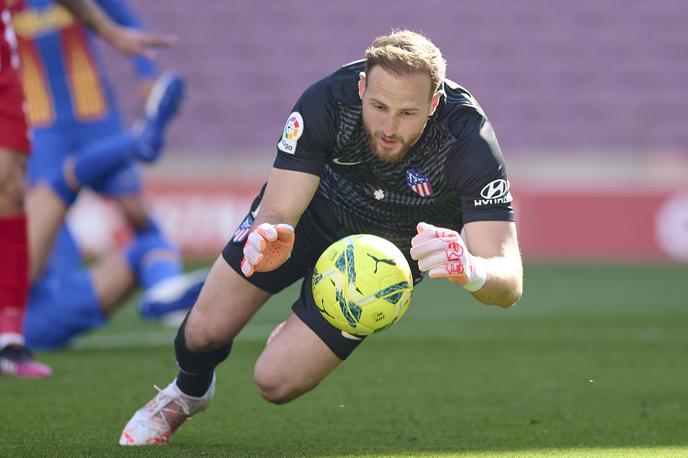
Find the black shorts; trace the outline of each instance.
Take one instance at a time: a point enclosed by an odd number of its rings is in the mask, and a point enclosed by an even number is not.
[[[257,272],[245,280],[265,291],[275,294],[303,278],[300,295],[291,308],[297,316],[318,335],[325,344],[342,360],[346,359],[363,340],[348,338],[338,329],[325,320],[315,305],[312,293],[311,282],[313,268],[319,257],[331,244],[348,234],[336,225],[335,219],[324,201],[316,196],[304,213],[295,229],[295,242],[290,259],[277,269],[271,272]],[[222,251],[222,256],[233,269],[243,277],[240,266],[243,255],[245,236],[231,239]],[[252,214],[258,207],[263,191],[254,201],[244,222],[250,219]],[[236,234],[242,234],[239,229]]]

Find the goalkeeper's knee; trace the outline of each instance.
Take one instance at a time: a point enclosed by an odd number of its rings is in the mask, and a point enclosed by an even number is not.
[[[209,350],[194,351],[189,348],[186,341],[185,333],[188,317],[188,315],[180,327],[175,340],[175,352],[179,368],[183,371],[190,374],[195,374],[214,371],[215,367],[225,360],[231,352],[232,344],[231,340],[227,343],[217,348]]]

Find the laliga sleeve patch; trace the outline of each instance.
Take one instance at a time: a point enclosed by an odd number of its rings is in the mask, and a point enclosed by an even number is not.
[[[281,138],[278,144],[278,149],[286,153],[293,154],[295,153],[297,142],[303,133],[304,127],[303,119],[299,112],[291,112],[287,121]]]

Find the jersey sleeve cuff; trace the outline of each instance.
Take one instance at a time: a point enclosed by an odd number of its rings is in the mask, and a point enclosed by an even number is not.
[[[273,164],[274,168],[304,172],[320,177],[326,165],[321,161],[306,160],[295,156],[289,155],[289,157],[284,157],[285,153],[279,152]]]
[[[513,211],[507,211],[509,212],[503,211],[487,211],[467,213],[463,212],[463,222],[464,224],[472,222],[483,221],[500,221],[515,222],[515,216]]]

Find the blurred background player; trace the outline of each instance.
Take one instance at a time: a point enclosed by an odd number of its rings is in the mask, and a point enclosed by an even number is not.
[[[29,233],[32,252],[30,269],[32,284],[25,324],[26,343],[33,348],[52,349],[67,346],[75,336],[104,324],[111,313],[122,304],[138,283],[144,290],[140,311],[145,318],[157,318],[166,312],[189,308],[193,305],[205,277],[204,270],[182,275],[179,251],[176,246],[163,236],[154,223],[138,231],[132,241],[123,249],[109,253],[89,268],[84,267],[77,248],[67,231],[63,230],[66,213],[82,187],[96,188],[108,182],[133,160],[150,161],[150,150],[156,150],[166,127],[176,113],[184,92],[183,79],[170,75],[159,80],[154,87],[140,131],[127,135],[136,146],[130,149],[112,148],[110,139],[106,138],[69,157],[65,164],[32,186],[27,196],[27,210],[32,229]],[[50,252],[56,236],[64,248]]]
[[[148,161],[153,160],[162,148],[162,136],[157,134],[149,138],[138,139],[126,132],[99,55],[96,48],[95,37],[74,19],[63,7],[51,0],[28,0],[26,9],[15,16],[14,23],[23,64],[21,73],[29,109],[28,116],[32,132],[33,152],[28,164],[29,183],[33,185],[62,167],[66,157],[71,153],[78,154],[97,148],[101,153],[103,161],[117,160],[120,154],[138,148]],[[142,197],[140,173],[131,161],[125,161],[105,180],[92,189],[102,195],[116,198],[135,233],[152,229],[156,224],[149,216]],[[150,93],[156,71],[154,61],[140,56],[133,56],[132,61],[135,73],[139,81],[139,93],[145,99]],[[109,17],[120,25],[135,29],[141,25],[123,1],[97,1]],[[74,245],[70,231],[65,225],[55,247],[56,256],[73,257]]]
[[[23,1],[0,0],[0,260],[0,361],[0,373],[22,377],[46,377],[51,375],[50,368],[36,361],[25,345],[23,334],[23,323],[28,291],[28,260],[27,221],[24,208],[24,184],[26,157],[30,151],[24,108],[24,96],[18,76],[20,64],[16,40],[11,24],[11,16],[23,8]],[[87,25],[119,50],[130,54],[153,55],[149,47],[168,46],[174,41],[172,37],[145,33],[117,25],[89,0],[60,0],[61,4],[77,15],[80,21]]]
[[[16,73],[19,66],[19,58],[16,52],[16,44],[10,22],[10,6],[17,7],[16,3],[0,0],[0,261],[0,373],[11,372],[12,361],[5,362],[5,356],[13,350],[12,345],[18,348],[23,344],[22,325],[28,287],[27,246],[23,194],[25,156],[29,151],[30,147],[23,110],[23,93]],[[36,365],[37,373],[48,374],[50,369]]]
[[[34,148],[29,164],[29,179],[32,186],[61,173],[74,163],[65,163],[66,158],[85,156],[86,160],[80,162],[82,173],[92,173],[84,167],[109,171],[98,180],[87,180],[86,184],[98,193],[117,198],[135,234],[135,240],[146,240],[154,245],[162,243],[168,246],[164,275],[179,274],[182,268],[177,248],[161,234],[159,226],[149,217],[141,193],[141,177],[132,159],[154,161],[162,149],[163,132],[183,94],[183,81],[174,75],[164,75],[153,86],[156,70],[153,60],[139,56],[132,56],[134,71],[139,80],[139,95],[148,98],[145,116],[132,133],[126,131],[96,48],[95,37],[73,19],[65,9],[51,1],[29,0],[28,7],[14,18],[23,65],[21,74],[27,96]],[[26,327],[28,343],[41,348],[60,346],[75,332],[92,327],[104,320],[92,318],[94,313],[100,317],[121,301],[135,283],[120,254],[100,263],[92,270],[95,286],[94,293],[86,274],[79,269],[82,257],[69,228],[63,224],[59,231],[46,230],[44,203],[51,200],[35,199],[29,231],[32,250],[32,279],[46,262],[46,258],[51,252],[48,267],[33,288]],[[140,24],[123,1],[99,1],[100,5],[112,20],[126,27],[139,28]],[[80,281],[81,287],[75,288],[68,316],[61,315],[65,308],[56,305],[71,302],[53,292],[56,273],[61,282]],[[57,321],[62,316],[61,322],[77,322],[72,329],[53,330],[46,324]],[[61,196],[68,207],[77,195],[68,188],[60,188]],[[144,313],[152,318],[153,310],[148,307]],[[149,287],[157,278],[142,283]],[[65,276],[65,266],[74,274]],[[180,280],[183,289],[189,285]]]

